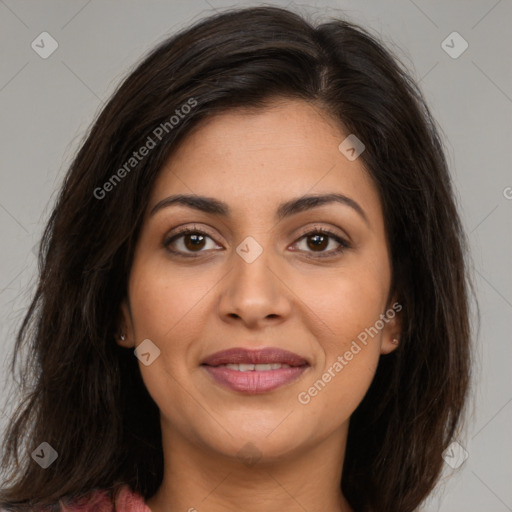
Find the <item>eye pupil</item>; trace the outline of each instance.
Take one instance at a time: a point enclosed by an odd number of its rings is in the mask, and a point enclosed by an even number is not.
[[[313,252],[318,253],[316,258],[334,256],[343,252],[348,246],[341,238],[327,231],[320,230],[316,230],[304,235],[299,239],[302,243],[306,242],[307,249],[300,252]],[[206,244],[207,239],[212,237],[198,230],[187,229],[169,239],[164,245],[169,252],[183,256],[199,256],[203,254],[203,249]],[[326,251],[331,240],[335,240],[340,247],[334,251]],[[177,242],[178,239],[183,246],[182,250],[176,249],[172,249],[173,244]]]
[[[204,241],[204,236],[196,233],[197,234],[186,234],[184,237],[185,242],[185,246],[189,249],[200,249],[203,247]],[[195,241],[190,245],[186,242],[191,240],[192,239]]]
[[[320,234],[315,234],[317,235],[311,235],[311,236],[307,238],[310,240],[314,239],[315,241],[310,247],[310,248],[319,249],[325,249],[325,248],[328,244],[328,239],[329,238],[324,235]],[[323,239],[323,240],[319,242],[319,239]],[[327,240],[327,244],[325,243]]]

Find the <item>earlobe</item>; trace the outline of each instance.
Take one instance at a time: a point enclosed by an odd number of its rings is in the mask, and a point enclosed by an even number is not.
[[[394,351],[399,347],[402,328],[402,317],[401,313],[402,307],[397,301],[393,301],[393,306],[386,311],[387,322],[383,333],[381,347],[381,354],[388,354]]]
[[[381,347],[381,354],[388,354],[396,350],[399,346],[399,338],[396,336],[390,339],[384,339],[382,344]]]
[[[118,331],[115,337],[117,344],[125,348],[133,347],[133,338],[131,317],[131,313],[128,302],[126,298],[121,301],[120,307],[118,323]]]
[[[398,335],[392,335],[392,337],[390,338],[384,338],[381,348],[381,354],[388,354],[394,351],[398,348],[400,343],[400,339]]]

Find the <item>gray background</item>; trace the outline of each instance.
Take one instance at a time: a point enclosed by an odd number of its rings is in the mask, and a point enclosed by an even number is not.
[[[446,465],[441,485],[422,510],[429,511],[501,512],[512,511],[512,444],[509,437],[512,420],[511,349],[512,277],[510,266],[512,251],[512,175],[511,171],[512,99],[512,4],[511,0],[449,1],[397,0],[354,1],[273,2],[304,13],[313,12],[316,19],[339,15],[361,24],[377,34],[398,54],[418,81],[443,132],[464,224],[470,239],[474,273],[481,312],[481,326],[475,349],[476,381],[466,429],[457,438],[470,455],[457,471]],[[65,172],[88,126],[119,82],[146,51],[171,33],[223,7],[257,5],[253,2],[228,3],[221,0],[189,0],[185,2],[145,1],[40,1],[0,0],[0,158],[0,224],[2,249],[0,253],[0,333],[3,366],[10,355],[15,334],[35,285],[36,260],[34,250]],[[47,30],[60,46],[49,58],[43,59],[30,47],[33,40]],[[453,60],[440,45],[455,30],[470,44],[461,56]],[[5,371],[1,371],[0,428],[4,428],[6,416],[10,410]]]

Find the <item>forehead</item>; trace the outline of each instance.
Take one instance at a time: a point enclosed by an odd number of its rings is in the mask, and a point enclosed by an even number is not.
[[[380,203],[376,188],[359,158],[351,162],[339,151],[338,146],[349,134],[326,113],[317,106],[301,100],[281,100],[270,104],[268,108],[255,110],[233,109],[208,118],[196,126],[184,139],[163,167],[155,183],[149,208],[168,195],[181,193],[213,196],[233,205],[233,209],[268,207],[287,199],[308,194],[338,192],[352,197],[371,213],[378,216],[380,212]]]

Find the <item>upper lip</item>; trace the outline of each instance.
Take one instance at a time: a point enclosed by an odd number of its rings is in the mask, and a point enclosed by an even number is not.
[[[227,364],[266,364],[279,363],[286,364],[290,366],[300,366],[308,364],[307,360],[299,355],[289,351],[272,347],[253,350],[238,347],[217,352],[209,356],[202,361],[202,365],[217,366]]]

